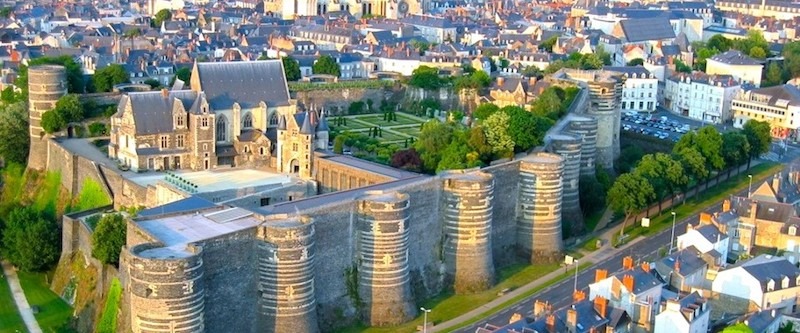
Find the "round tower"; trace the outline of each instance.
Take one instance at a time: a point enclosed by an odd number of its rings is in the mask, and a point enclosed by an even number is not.
[[[30,143],[28,163],[28,168],[42,170],[46,168],[47,158],[47,137],[45,132],[41,125],[42,114],[54,108],[56,103],[59,99],[67,94],[67,86],[66,71],[63,66],[49,65],[43,65],[28,68],[29,110],[29,127]]]
[[[557,154],[564,158],[563,188],[562,203],[562,219],[565,228],[568,228],[570,235],[575,235],[581,233],[584,228],[583,217],[580,206],[579,189],[580,169],[582,142],[581,138],[573,135],[564,134],[550,135],[552,152]]]
[[[622,93],[622,87],[624,80],[620,74],[603,71],[596,73],[594,80],[588,81],[588,87],[590,99],[590,106],[588,112],[597,118],[598,123],[597,138],[597,163],[607,169],[613,168],[613,162],[620,154],[619,139],[621,116],[619,106]]]
[[[572,134],[576,135],[582,139],[581,148],[580,174],[582,175],[595,176],[595,168],[597,145],[597,134],[598,126],[597,119],[593,117],[573,116],[566,128],[566,132]]]
[[[159,244],[145,243],[128,249],[125,261],[129,274],[131,332],[138,333],[163,331],[167,332],[204,332],[204,301],[205,291],[203,272],[202,247],[189,245],[185,249],[165,248]]]
[[[472,171],[454,170],[443,173],[443,211],[444,239],[443,244],[445,268],[448,279],[452,279],[454,289],[456,293],[469,293],[489,289],[494,283],[494,271],[491,242],[492,206],[494,183],[493,175],[480,171]]]
[[[556,154],[546,153],[536,153],[529,156],[520,161],[520,178],[517,215],[518,244],[523,253],[530,254],[531,263],[551,261],[561,254],[563,248],[561,228],[561,205],[563,186],[564,158]]]
[[[357,201],[358,209],[357,235],[359,295],[363,303],[362,314],[365,323],[371,326],[379,326],[396,325],[413,319],[417,313],[411,294],[408,261],[409,237],[408,195],[396,192],[369,191]]]
[[[265,223],[258,228],[257,236],[258,260],[258,281],[257,285],[259,310],[258,330],[264,332],[319,332],[317,321],[314,281],[314,264],[315,250],[314,246],[315,230],[311,219],[304,216],[277,215],[269,217]]]

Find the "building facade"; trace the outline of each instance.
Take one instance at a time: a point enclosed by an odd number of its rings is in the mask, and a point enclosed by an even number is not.
[[[701,72],[695,72],[691,74],[680,73],[667,79],[664,92],[665,107],[671,112],[709,123],[720,124],[732,118],[731,102],[740,89],[740,84],[729,75],[707,75]]]
[[[795,86],[786,84],[784,85],[738,92],[732,103],[732,109],[734,116],[734,127],[741,128],[750,119],[769,122],[773,137],[783,139],[787,138],[796,139],[798,130],[800,126],[800,90]]]

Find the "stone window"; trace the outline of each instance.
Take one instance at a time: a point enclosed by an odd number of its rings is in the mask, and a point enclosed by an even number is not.
[[[176,138],[176,147],[179,148],[184,148],[184,135],[177,135]]]
[[[243,119],[242,127],[245,128],[252,128],[253,126],[253,120],[252,115],[251,113],[247,113]]]
[[[263,155],[261,156],[265,155],[265,151],[264,147],[260,147],[260,155]]]
[[[216,121],[216,141],[226,141],[227,139],[227,121],[225,117],[224,116],[220,116]]]
[[[205,127],[204,128],[208,127],[208,118],[206,117],[202,117],[201,120],[201,127]]]
[[[298,151],[298,145],[297,143],[293,143],[292,146],[292,151],[294,151],[294,152]]]
[[[160,145],[161,149],[168,148],[168,136],[161,136]]]
[[[182,115],[178,115],[176,118],[176,126],[181,127],[185,126],[184,125],[184,117]]]

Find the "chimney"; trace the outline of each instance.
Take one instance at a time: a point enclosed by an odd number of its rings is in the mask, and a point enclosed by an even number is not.
[[[675,271],[673,272],[679,273],[680,271],[680,258],[681,257],[677,256],[676,257],[673,270]]]
[[[550,306],[547,302],[539,301],[541,300],[536,300],[534,304],[534,313],[533,311],[534,318],[538,319],[542,317],[543,316],[550,314]]]
[[[722,212],[726,212],[730,211],[731,207],[731,203],[729,199],[725,199],[723,202],[722,207]]]
[[[410,58],[410,51],[411,51],[410,47],[408,48],[406,48],[406,57],[409,58]]]
[[[500,76],[497,78],[497,82],[498,86],[502,86],[504,82],[504,77]]]
[[[701,213],[699,219],[700,225],[704,225],[709,224],[711,223],[712,215],[708,213]]]
[[[163,98],[167,98],[169,94],[169,90],[166,88],[162,88],[161,90],[161,94]]]
[[[754,224],[756,217],[756,213],[758,208],[757,203],[754,199],[752,202],[751,200],[750,214],[749,218],[750,216],[751,222],[753,222]]]
[[[607,308],[607,301],[604,297],[600,296],[596,296],[594,300],[593,299],[594,305],[594,309],[600,317],[605,318],[606,318],[607,314],[606,312]]]
[[[643,262],[641,266],[642,270],[646,272],[650,272],[651,268],[649,262]]]
[[[634,282],[634,278],[632,275],[626,274],[623,277],[623,284],[628,291],[632,293],[633,293]]]
[[[775,174],[772,180],[772,186],[773,190],[777,193],[780,189],[781,178],[781,174],[780,172]]]
[[[587,298],[584,292],[579,290],[575,290],[573,294],[573,301],[577,303],[578,302],[582,301]]]
[[[537,78],[534,76],[529,79],[529,87],[533,87],[536,83],[537,82]]]
[[[623,262],[622,264],[623,270],[631,270],[634,266],[633,259],[631,256],[627,256],[623,258]]]
[[[523,318],[521,314],[517,313],[514,313],[509,320],[509,324],[513,323],[522,319]]]
[[[574,303],[567,311],[566,319],[566,323],[568,328],[570,332],[576,332],[577,322],[577,311],[575,308]]]
[[[692,230],[694,229],[694,227],[691,223],[687,223],[686,231],[687,233]],[[699,227],[699,224],[698,225]]]
[[[596,283],[607,278],[608,274],[608,271],[603,269],[598,269],[596,270],[595,283]]]
[[[546,325],[547,332],[550,333],[555,333],[555,316],[551,314],[547,316],[545,321]]]

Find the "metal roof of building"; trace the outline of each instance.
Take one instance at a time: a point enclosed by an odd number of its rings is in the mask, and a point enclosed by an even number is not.
[[[231,109],[234,103],[238,103],[243,108],[254,108],[261,102],[265,102],[268,107],[288,105],[290,99],[286,80],[281,60],[266,60],[264,61],[225,62],[201,63],[197,64],[201,90],[205,93],[210,106],[215,110],[222,110]]]

